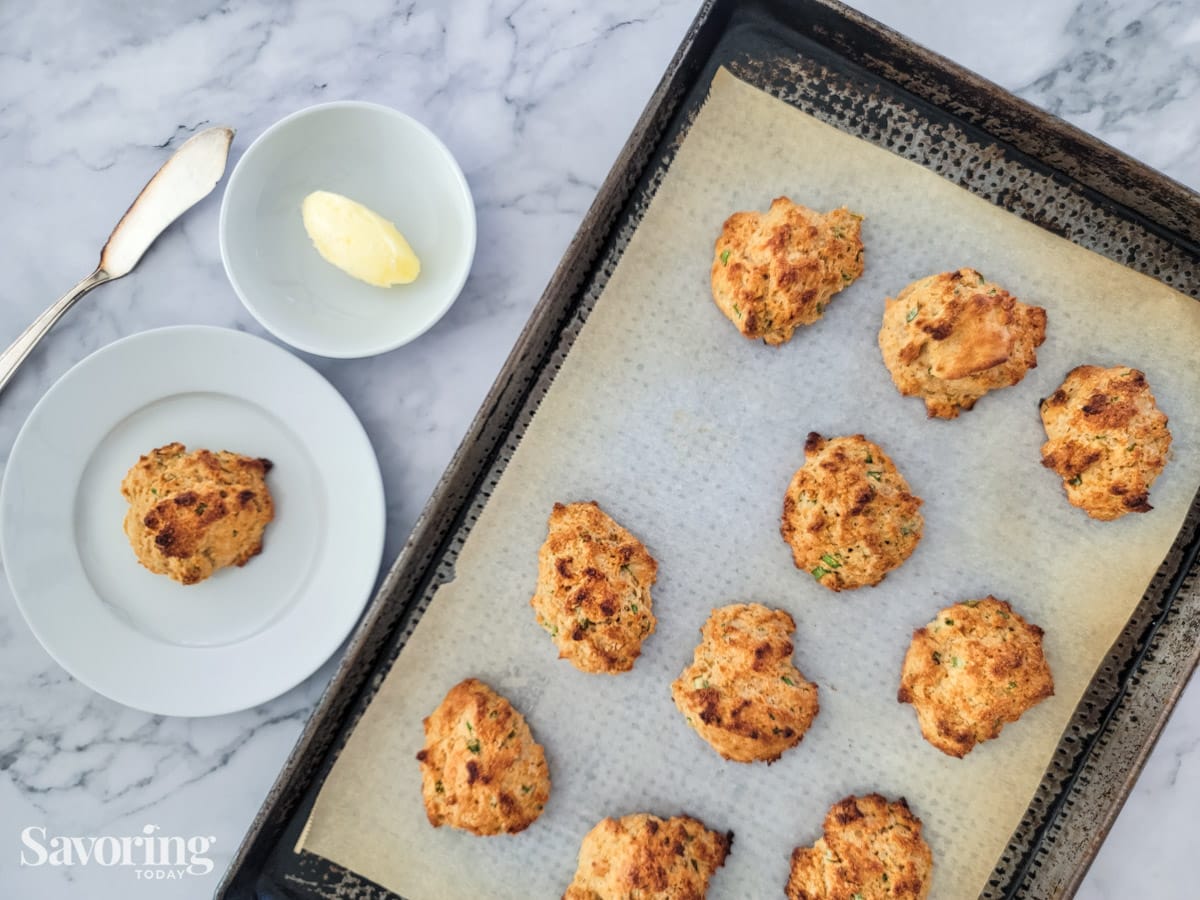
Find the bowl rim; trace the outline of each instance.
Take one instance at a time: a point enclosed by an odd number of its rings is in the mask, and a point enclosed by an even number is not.
[[[354,359],[379,355],[399,348],[415,340],[428,331],[442,319],[460,295],[472,269],[477,243],[477,218],[474,200],[469,184],[456,158],[443,141],[426,125],[404,112],[379,103],[359,100],[335,100],[312,105],[295,111],[274,122],[255,138],[241,155],[228,178],[222,197],[218,223],[218,238],[220,257],[225,274],[240,302],[259,324],[278,339],[299,350],[326,358]],[[395,118],[411,127],[434,147],[466,202],[467,216],[466,251],[463,264],[452,289],[448,291],[441,305],[421,327],[398,338],[390,338],[357,348],[336,349],[296,338],[286,323],[267,315],[248,297],[231,264],[227,238],[230,198],[238,189],[244,175],[243,165],[263,145],[296,120],[339,109],[357,109]]]

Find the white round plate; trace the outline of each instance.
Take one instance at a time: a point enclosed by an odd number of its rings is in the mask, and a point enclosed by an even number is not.
[[[296,348],[327,357],[362,357],[387,352],[411,341],[433,326],[453,304],[468,277],[476,245],[476,217],[469,186],[452,154],[429,129],[401,112],[376,104],[350,101],[318,105],[297,112],[272,125],[245,151],[228,180],[221,207],[219,232],[222,260],[231,283],[244,305],[266,329]],[[421,274],[412,284],[381,288],[358,281],[331,265],[317,253],[302,224],[302,199],[317,189],[342,194],[374,210],[397,226],[421,260]]]
[[[117,702],[156,714],[190,716],[216,715],[255,706],[290,689],[316,670],[337,648],[357,620],[377,577],[386,529],[382,480],[370,441],[346,401],[318,373],[286,351],[260,338],[227,329],[188,326],[153,330],[120,340],[89,356],[64,375],[35,406],[13,446],[0,492],[0,549],[17,604],[41,645],[76,679]],[[199,584],[185,586],[141,567],[122,529],[127,504],[120,491],[121,480],[142,454],[170,442],[270,459],[274,464],[266,480],[275,502],[275,520],[265,528],[263,551],[242,567],[224,568]]]

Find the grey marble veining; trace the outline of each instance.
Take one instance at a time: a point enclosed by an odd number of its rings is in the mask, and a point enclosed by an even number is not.
[[[461,299],[437,327],[410,346],[373,360],[309,360],[352,402],[379,453],[388,497],[388,559],[395,555],[694,14],[695,3],[622,0],[601,4],[514,0],[401,3],[359,0],[338,4],[279,1],[73,4],[55,1],[0,6],[0,192],[7,239],[1,252],[7,277],[0,291],[0,341],[14,337],[46,304],[90,270],[111,227],[172,147],[209,123],[237,126],[234,159],[271,121],[311,103],[340,98],[375,100],[414,114],[440,135],[460,160],[478,203],[479,241],[475,267]],[[332,670],[328,664],[305,684],[256,710],[201,721],[154,717],[120,708],[71,680],[37,645],[4,586],[0,586],[0,898],[208,896]],[[862,10],[1197,189],[1200,176],[1200,6],[1188,0],[1024,0],[1011,4],[964,4],[955,0],[861,0]],[[220,188],[160,240],[132,276],[92,293],[55,331],[0,398],[0,462],[34,403],[72,364],[118,337],[156,326],[192,322],[262,331],[239,305],[221,270],[215,237]],[[1194,897],[1192,810],[1200,796],[1200,689],[1191,688],[1180,705],[1080,894],[1083,898]],[[53,835],[135,834],[149,822],[166,834],[214,836],[213,874],[154,884],[132,881],[129,872],[96,866],[21,868],[19,832],[28,825],[45,825]]]

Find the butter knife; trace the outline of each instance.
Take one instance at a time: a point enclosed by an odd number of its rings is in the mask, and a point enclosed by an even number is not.
[[[38,342],[79,299],[95,287],[128,274],[161,233],[182,214],[210,193],[223,176],[234,131],[228,127],[214,127],[198,133],[183,144],[158,171],[142,190],[112,232],[102,251],[97,268],[47,309],[0,355],[0,391],[4,388]]]

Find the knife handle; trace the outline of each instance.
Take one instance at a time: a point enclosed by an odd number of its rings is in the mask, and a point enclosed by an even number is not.
[[[64,314],[85,294],[97,286],[110,280],[110,276],[101,268],[97,268],[93,273],[71,289],[36,318],[31,324],[0,356],[0,392],[4,388],[35,346]]]

